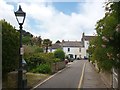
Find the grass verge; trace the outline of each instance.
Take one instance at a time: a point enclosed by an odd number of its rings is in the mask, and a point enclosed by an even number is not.
[[[27,84],[28,88],[32,88],[33,87],[37,84],[41,82],[50,76],[49,74],[45,74],[35,73],[29,73],[25,74],[27,75]]]

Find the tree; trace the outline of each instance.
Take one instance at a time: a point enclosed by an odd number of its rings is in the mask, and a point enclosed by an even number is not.
[[[116,2],[112,3],[106,3],[105,9],[106,9],[105,17],[104,17],[97,22],[96,25],[96,31],[97,33],[96,40],[92,40],[91,45],[89,48],[89,51],[92,55],[92,59],[96,60],[99,64],[100,67],[104,69],[110,70],[113,66],[117,68],[120,67],[120,42],[119,44],[120,36],[120,10],[119,12],[120,8],[120,2]],[[92,48],[93,45],[95,45],[95,49]]]
[[[31,41],[32,37],[30,36],[23,36],[22,39],[22,43],[25,45],[30,45],[31,43]]]
[[[52,41],[49,40],[51,39],[44,39],[43,42],[43,46],[45,47],[45,51],[47,54],[48,50],[48,47],[52,45]]]
[[[19,38],[19,34],[17,30],[11,25],[4,20],[0,20],[0,24],[2,24],[2,70],[3,78],[5,77],[7,73],[14,70],[18,68],[19,56],[19,43],[20,45],[19,41],[20,43]]]
[[[42,46],[42,40],[41,36],[37,36],[39,37],[32,37],[31,41],[31,45],[36,45],[40,47]]]
[[[40,35],[38,38],[37,36],[37,44],[40,48],[42,44],[42,39]]]
[[[31,33],[27,32],[24,30],[22,30],[22,44],[27,45],[31,45],[31,41],[33,36]],[[20,30],[17,31],[20,32]]]
[[[63,50],[61,49],[57,49],[54,53],[55,58],[58,58],[63,61],[65,58],[65,54]]]
[[[34,45],[36,45],[37,41],[37,37],[32,37],[31,42],[32,47]]]

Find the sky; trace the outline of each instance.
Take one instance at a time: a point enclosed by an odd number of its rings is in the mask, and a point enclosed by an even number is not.
[[[84,31],[85,35],[94,35],[95,31],[95,25],[97,21],[104,17],[105,12],[104,7],[104,2],[99,0],[57,0],[36,0],[32,1],[28,0],[0,0],[0,19],[4,19],[11,24],[11,25],[16,27],[16,29],[19,29],[19,26],[15,17],[14,12],[18,10],[18,6],[21,5],[23,11],[26,12],[26,16],[25,21],[23,25],[23,29],[31,33],[35,36],[41,36],[43,40],[44,39],[48,38],[54,42],[55,42],[58,40],[62,41],[63,40],[81,41],[82,34]]]

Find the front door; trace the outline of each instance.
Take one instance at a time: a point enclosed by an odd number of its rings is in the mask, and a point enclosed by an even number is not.
[[[75,55],[75,59],[77,59],[77,55]]]

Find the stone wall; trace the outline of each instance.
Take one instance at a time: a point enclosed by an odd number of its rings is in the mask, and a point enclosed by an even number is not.
[[[12,89],[13,88],[18,88],[18,71],[14,71],[9,73],[8,74],[7,87]],[[27,80],[26,82],[24,81],[28,79],[25,78],[27,78],[26,75],[26,71],[23,71],[23,82],[25,86],[22,86],[27,88]]]
[[[64,61],[62,62],[53,63],[51,68],[52,72],[53,73],[54,73],[64,68],[65,68],[66,65]]]
[[[8,78],[7,87],[10,88],[17,88],[18,84],[18,73],[19,72],[16,71],[8,73]]]

